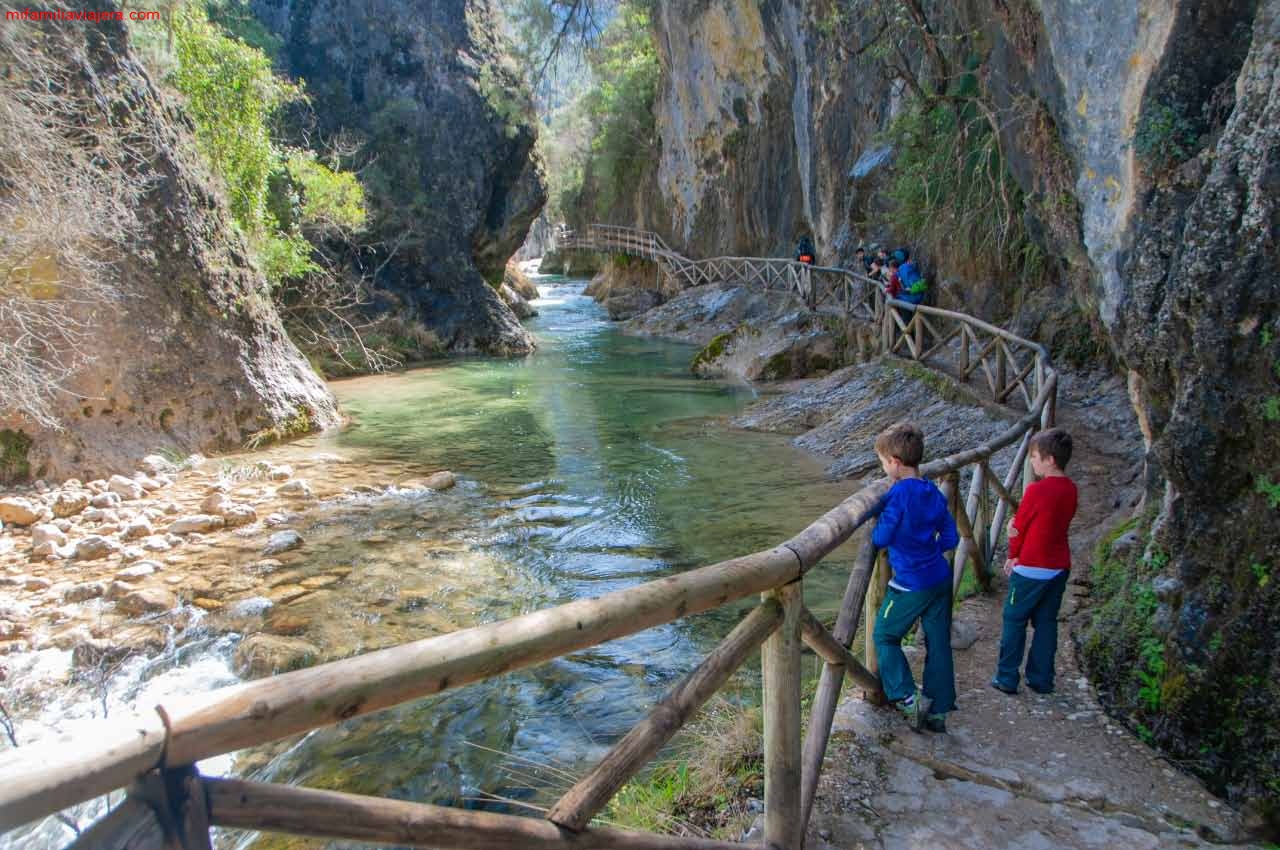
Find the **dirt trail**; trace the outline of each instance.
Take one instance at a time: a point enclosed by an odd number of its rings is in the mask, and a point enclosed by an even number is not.
[[[989,687],[999,643],[1003,578],[994,594],[969,598],[957,610],[957,619],[974,624],[978,639],[971,648],[954,652],[960,707],[948,720],[949,735],[914,734],[891,712],[847,695],[839,713],[806,843],[811,850],[901,850],[1099,848],[1194,848],[1241,842],[1240,816],[1106,715],[1079,667],[1071,632],[1088,614],[1080,609],[1088,590],[1076,581],[1087,577],[1091,553],[1099,538],[1132,512],[1138,498],[1141,469],[1136,427],[1122,421],[1125,407],[1116,380],[1082,377],[1065,383],[1058,423],[1072,431],[1077,449],[1069,470],[1081,489],[1081,508],[1072,530],[1075,570],[1060,620],[1056,693],[1044,696],[1025,689],[1011,697]],[[908,653],[919,677],[923,651]]]

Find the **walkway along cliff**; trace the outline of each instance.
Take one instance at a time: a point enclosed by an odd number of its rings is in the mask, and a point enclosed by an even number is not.
[[[879,680],[849,652],[858,624],[888,576],[868,543],[854,568],[833,630],[818,622],[800,601],[803,575],[866,524],[887,486],[881,480],[860,490],[779,546],[614,593],[197,696],[188,703],[158,706],[155,713],[105,724],[93,741],[79,741],[59,753],[13,753],[0,763],[0,828],[7,828],[122,786],[131,786],[130,798],[79,838],[73,847],[155,847],[174,834],[185,847],[207,847],[209,826],[227,826],[430,847],[545,847],[728,848],[738,844],[591,828],[591,820],[758,647],[762,651],[765,719],[765,842],[787,850],[801,847],[842,683],[847,675],[875,698]],[[527,666],[756,595],[763,601],[550,811],[545,821],[238,780],[201,778],[191,765],[202,759],[316,728]],[[871,323],[886,352],[900,349],[919,362],[962,363],[965,376],[1026,413],[996,438],[926,465],[921,472],[939,482],[963,537],[952,559],[956,582],[967,565],[985,585],[1006,518],[1030,476],[1026,449],[1036,430],[1053,425],[1057,375],[1043,347],[963,314],[886,300],[875,283],[840,270],[815,268],[800,296],[819,304],[834,292],[850,320]],[[801,740],[800,650],[804,642],[826,662],[805,739]],[[584,239],[584,245],[616,251],[613,239],[650,243],[649,235],[599,230]],[[717,274],[736,274],[750,258],[710,264]],[[993,457],[1012,449],[1007,469],[997,470]],[[906,321],[891,306],[908,308]]]

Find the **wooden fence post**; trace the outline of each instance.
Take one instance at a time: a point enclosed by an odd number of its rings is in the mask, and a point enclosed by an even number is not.
[[[784,618],[780,627],[766,640],[762,651],[764,727],[765,817],[765,845],[776,850],[801,850],[803,838],[800,807],[801,766],[800,705],[801,642],[800,625],[802,581],[796,580],[770,593],[783,605]]]

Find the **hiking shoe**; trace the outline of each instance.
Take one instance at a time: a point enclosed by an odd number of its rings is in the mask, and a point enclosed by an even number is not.
[[[1012,688],[1008,688],[1002,685],[998,680],[994,679],[989,682],[991,687],[1008,695],[1016,695],[1018,692],[1016,687]]]
[[[923,695],[918,687],[912,696],[894,703],[895,708],[903,715],[911,729],[918,732],[923,729],[926,712]]]
[[[932,733],[947,734],[945,719],[946,721],[946,714],[929,714],[925,716],[924,724],[924,728]]]
[[[1049,695],[1054,693],[1054,689],[1051,687],[1047,689],[1043,689],[1027,682],[1027,687],[1034,692],[1041,695]]]

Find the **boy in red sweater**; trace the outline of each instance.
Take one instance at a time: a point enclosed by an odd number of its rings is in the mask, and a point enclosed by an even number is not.
[[[1009,593],[1003,611],[1003,630],[996,673],[990,685],[1008,694],[1016,694],[1024,652],[1027,622],[1032,623],[1034,633],[1025,667],[1027,686],[1037,693],[1048,694],[1054,690],[1054,663],[1057,641],[1057,617],[1067,582],[1071,559],[1067,532],[1077,507],[1077,488],[1064,471],[1072,455],[1072,437],[1056,427],[1037,434],[1029,445],[1031,468],[1039,480],[1029,486],[1009,527],[1009,556],[1002,570],[1009,579]]]

